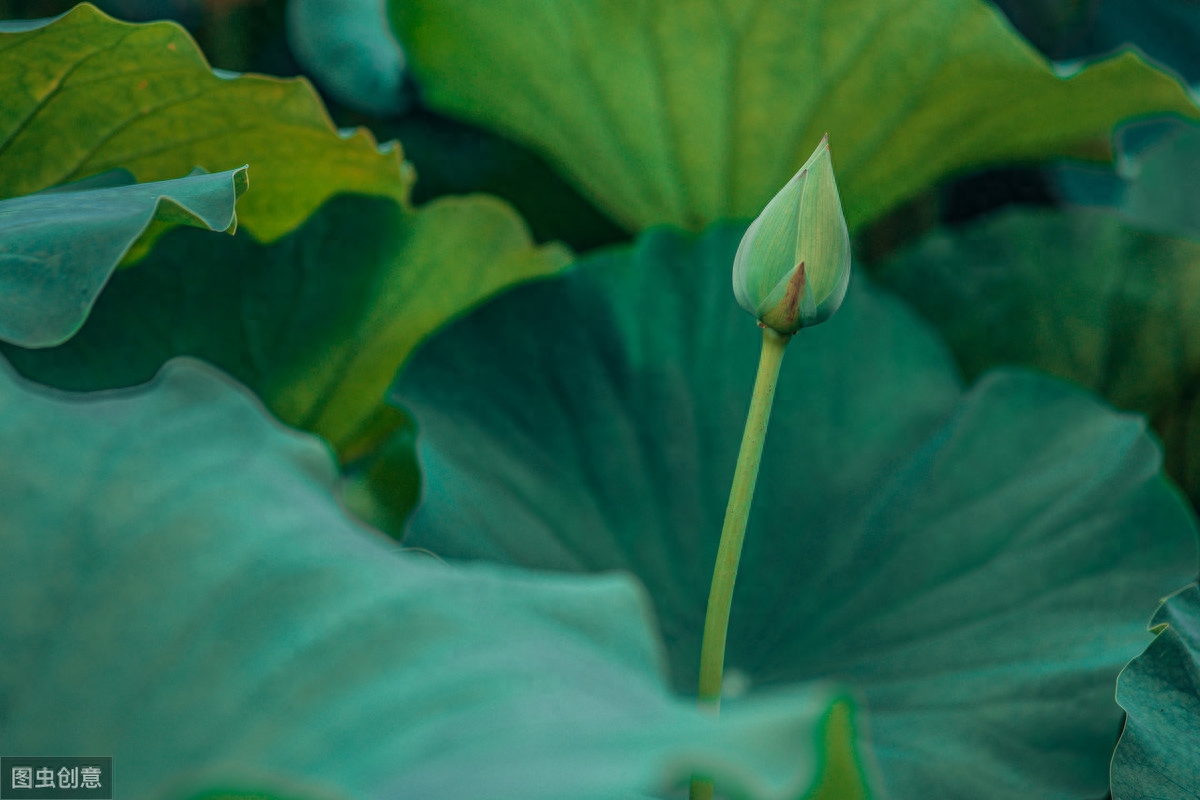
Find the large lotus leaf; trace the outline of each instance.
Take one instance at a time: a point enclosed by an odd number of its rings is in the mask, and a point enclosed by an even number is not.
[[[1160,473],[1160,455],[1139,417],[1119,414],[1089,395],[1032,372],[995,372],[963,395],[948,351],[909,310],[859,278],[836,316],[793,339],[785,356],[735,594],[727,657],[729,691],[754,694],[785,682],[822,677],[843,680],[864,692],[886,790],[895,798],[1092,798],[1103,794],[1121,713],[1112,696],[1117,672],[1146,645],[1145,615],[1161,596],[1189,580],[1196,568],[1196,529],[1188,508]],[[725,224],[696,239],[661,230],[644,234],[636,248],[597,256],[558,279],[520,286],[452,325],[422,346],[399,376],[395,395],[416,417],[425,487],[406,542],[448,557],[493,560],[558,571],[628,569],[643,579],[656,604],[677,688],[695,691],[701,628],[724,509],[757,361],[759,331],[731,296],[729,270],[743,227]]]
[[[548,576],[490,567],[451,567],[424,556],[401,554],[392,542],[351,522],[331,494],[337,470],[326,446],[272,421],[251,394],[205,364],[187,359],[170,362],[149,386],[81,397],[25,385],[0,361],[0,636],[0,741],[9,752],[112,755],[120,797],[182,797],[199,788],[252,787],[273,797],[612,799],[679,785],[696,769],[715,774],[744,798],[794,800],[802,795],[826,760],[817,743],[845,713],[845,699],[825,685],[792,688],[716,724],[666,689],[645,595],[628,576]]]
[[[1063,79],[984,0],[718,0],[391,0],[391,18],[428,100],[437,108],[496,129],[538,148],[605,210],[632,229],[666,221],[694,228],[721,217],[753,217],[793,174],[827,131],[848,221],[856,228],[953,172],[994,162],[1039,159],[1063,153],[1083,138],[1104,137],[1121,119],[1153,111],[1200,114],[1180,83],[1127,52]]]
[[[412,178],[395,145],[380,149],[365,129],[343,135],[334,128],[314,90],[306,81],[259,76],[217,77],[185,30],[173,23],[132,24],[115,21],[85,2],[58,19],[31,30],[0,35],[0,198],[26,194],[119,167],[131,171],[141,182],[177,178],[198,166],[212,173],[249,163],[256,187],[239,205],[239,223],[262,241],[275,240],[297,226],[326,200],[342,191],[406,199]]]
[[[1117,700],[1127,712],[1126,724],[1114,756],[1112,768],[1112,793],[1114,800],[1192,800],[1200,795],[1200,589],[1194,583],[1166,600],[1150,623],[1158,635],[1154,642],[1122,671],[1117,684]]]
[[[291,235],[268,247],[246,236],[206,237],[184,228],[170,233],[146,261],[115,274],[80,333],[59,348],[36,351],[7,347],[3,350],[20,372],[39,382],[75,391],[127,386],[148,380],[166,360],[175,355],[195,355],[221,367],[254,388],[281,420],[326,437],[345,457],[364,437],[374,442],[392,426],[378,424],[387,386],[415,343],[447,319],[508,283],[554,271],[565,265],[569,255],[558,246],[534,247],[520,219],[503,203],[484,196],[442,199],[411,213],[390,200],[345,196],[334,200]]]
[[[319,84],[339,101],[364,112],[386,116],[403,111],[405,104],[402,88],[405,65],[404,54],[389,28],[385,0],[294,0],[287,5],[287,36],[292,53],[307,72],[315,77]]]
[[[1200,239],[1200,187],[1192,177],[1200,168],[1200,127],[1174,119],[1165,119],[1127,126],[1118,132],[1117,141],[1120,152],[1119,166],[1116,172],[1075,165],[1060,166],[1052,172],[1060,192],[1069,203],[1110,208],[1132,225],[1147,230]]]
[[[998,364],[1021,364],[1050,372],[1101,393],[1117,406],[1149,415],[1166,444],[1168,469],[1195,499],[1200,497],[1200,441],[1196,441],[1195,385],[1200,368],[1200,243],[1133,230],[1109,214],[1092,210],[1065,211],[1016,209],[961,229],[940,231],[882,265],[877,277],[911,303],[945,335],[969,379]]]
[[[168,181],[103,188],[73,187],[0,201],[0,339],[26,347],[47,347],[62,343],[77,331],[115,268],[154,221],[184,224],[233,233],[236,228],[235,203],[246,187],[246,167],[213,175],[199,174]]]

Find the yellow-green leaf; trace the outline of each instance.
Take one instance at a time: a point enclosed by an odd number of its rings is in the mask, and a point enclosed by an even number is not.
[[[0,198],[22,195],[119,167],[127,169],[143,182],[176,178],[198,167],[214,173],[249,164],[255,187],[238,204],[239,224],[261,241],[272,241],[293,230],[332,195],[348,192],[391,197],[406,203],[412,178],[397,146],[379,147],[370,133],[361,129],[345,136],[334,127],[313,88],[304,80],[258,76],[218,77],[187,33],[174,23],[130,24],[114,20],[85,3],[58,19],[24,32],[0,33]]]
[[[391,17],[429,102],[440,109],[505,133],[539,149],[604,209],[631,229],[666,222],[697,228],[717,218],[755,216],[828,131],[848,223],[855,229],[953,172],[996,162],[1041,159],[1065,153],[1084,139],[1108,136],[1117,121],[1155,111],[1200,115],[1184,87],[1134,54],[1123,53],[1064,78],[1014,32],[994,8],[981,0],[494,0],[391,0]]]

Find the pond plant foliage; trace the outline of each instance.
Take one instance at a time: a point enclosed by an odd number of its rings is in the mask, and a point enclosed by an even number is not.
[[[1049,63],[983,0],[393,0],[296,5],[288,35],[315,79],[354,106],[358,129],[338,128],[309,80],[217,71],[178,24],[119,22],[86,2],[53,19],[0,23],[0,630],[0,755],[112,755],[120,797],[609,799],[683,796],[775,800],[1078,798],[1181,800],[1200,795],[1200,605],[1196,587],[1200,482],[1200,220],[1189,201],[1200,164],[1200,105],[1172,71],[1129,48],[1069,65]],[[483,192],[412,201],[419,176],[399,143],[376,134],[433,111],[517,151],[514,196],[556,191],[627,240],[585,252],[533,237],[548,221]],[[878,260],[858,257],[868,236],[938,198],[956,177],[1012,165],[1041,170],[1062,201],[951,225],[934,220]],[[769,365],[774,403],[748,499],[735,489],[742,539],[717,672],[701,672],[707,607],[762,345],[777,336],[788,350]],[[350,63],[336,49],[386,16],[392,32]],[[488,156],[446,155],[468,173]]]

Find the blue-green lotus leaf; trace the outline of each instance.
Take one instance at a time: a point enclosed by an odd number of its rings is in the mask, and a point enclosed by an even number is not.
[[[363,112],[385,116],[396,114],[404,110],[406,104],[402,91],[405,63],[404,54],[388,25],[385,0],[294,0],[287,5],[287,34],[290,47],[298,62],[338,101]]]
[[[1196,570],[1196,528],[1188,507],[1160,472],[1160,453],[1140,417],[1116,413],[1097,398],[1049,378],[1021,371],[992,372],[965,394],[941,340],[901,304],[859,277],[831,321],[795,337],[785,356],[734,599],[727,658],[727,708],[785,683],[828,677],[856,686],[865,696],[884,787],[893,798],[1092,798],[1103,795],[1122,713],[1112,698],[1116,674],[1148,641],[1143,619],[1160,597],[1189,580]],[[521,286],[453,324],[420,348],[398,379],[393,397],[415,416],[425,487],[406,542],[452,558],[492,560],[560,571],[630,570],[647,585],[661,621],[674,683],[682,691],[695,691],[703,617],[728,489],[749,402],[761,335],[735,303],[728,276],[743,226],[725,224],[695,238],[660,229],[643,235],[635,247],[594,256],[560,278]]]
[[[153,222],[181,224],[233,233],[236,228],[235,203],[247,186],[247,167],[215,174],[194,174],[173,180],[134,185],[128,172],[96,177],[115,179],[95,181],[0,201],[0,339],[25,347],[49,347],[66,341],[80,328],[110,275]],[[110,185],[119,182],[133,185]]]
[[[628,576],[541,575],[492,566],[452,567],[423,555],[400,552],[392,541],[349,520],[332,493],[337,468],[326,445],[274,422],[250,392],[199,361],[170,361],[151,384],[130,390],[72,396],[25,383],[0,361],[0,647],[0,739],[6,752],[112,755],[119,797],[180,797],[253,791],[273,797],[604,799],[670,789],[699,769],[717,776],[741,798],[792,800],[803,795],[826,759],[817,747],[830,719],[845,715],[844,698],[823,684],[783,691],[716,724],[667,689],[645,595]]]
[[[1114,756],[1112,767],[1112,794],[1114,800],[1192,800],[1200,795],[1200,588],[1194,583],[1165,600],[1150,624],[1159,636],[1121,672],[1117,685],[1117,700],[1127,712],[1126,724]]]
[[[51,17],[47,18],[23,19],[13,19],[0,21],[0,33],[21,33],[36,30],[50,24],[55,21],[58,17]]]
[[[1175,119],[1161,119],[1129,125],[1118,132],[1117,141],[1120,154],[1116,171],[1072,165],[1059,166],[1052,173],[1059,190],[1066,200],[1077,205],[1110,208],[1129,224],[1145,230],[1200,240],[1200,183],[1193,179],[1200,167],[1200,126]]]

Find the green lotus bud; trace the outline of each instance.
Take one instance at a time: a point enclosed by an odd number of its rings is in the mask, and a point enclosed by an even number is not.
[[[846,293],[850,270],[849,236],[836,184],[826,135],[799,171],[778,193],[748,228],[736,253],[733,269],[733,289],[739,304],[758,319],[761,325],[783,334],[793,334],[801,328],[825,321],[838,309]]]

